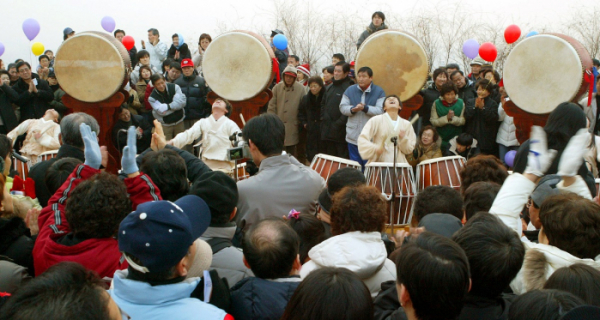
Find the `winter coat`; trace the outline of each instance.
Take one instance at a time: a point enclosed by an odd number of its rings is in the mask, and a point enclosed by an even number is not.
[[[475,99],[474,99],[466,103],[465,118],[466,122],[465,131],[473,136],[478,142],[479,147],[482,153],[494,155],[498,155],[498,149],[496,141],[496,138],[499,126],[498,103],[489,96],[484,99],[484,105],[483,109],[475,108]]]
[[[346,124],[346,142],[357,145],[357,141],[365,125],[370,118],[384,113],[383,108],[383,102],[385,98],[385,93],[383,89],[372,82],[367,89],[363,91],[358,84],[350,86],[344,93],[339,107],[342,114],[348,117],[348,120]],[[364,109],[355,113],[351,109],[355,107],[360,103],[364,103]]]
[[[365,40],[372,34],[378,31],[388,29],[388,26],[384,24],[383,22],[381,26],[377,27],[376,27],[372,22],[361,35],[358,40],[357,43],[357,50],[361,48],[360,47]]]
[[[401,131],[406,132],[403,139],[398,138],[396,147],[397,151],[396,160],[397,163],[407,163],[406,155],[412,154],[417,139],[413,128],[409,121],[398,116],[396,128],[389,115],[385,113],[370,118],[365,125],[358,139],[358,150],[362,158],[369,161],[367,163],[376,162],[393,162],[394,158],[394,145],[391,141],[391,138],[398,137]],[[385,151],[380,155],[377,154],[377,150],[383,146]]]
[[[448,150],[451,156],[460,156],[464,157],[467,161],[471,158],[472,158],[480,154],[479,148],[477,147],[478,143],[476,139],[473,139],[473,142],[470,148],[460,154],[457,150],[457,137],[452,138],[449,143],[449,148]]]
[[[59,87],[55,89],[51,86],[54,92],[54,99],[51,103],[50,101],[50,106],[51,108],[56,110],[61,116],[64,116],[69,110],[64,104],[62,101],[62,97],[67,93]]]
[[[600,100],[600,95],[593,95],[591,104],[588,108],[587,104],[588,102],[588,98],[586,95],[581,101],[580,99],[579,104],[582,108],[589,122],[589,132],[596,134],[598,134],[593,132],[596,125],[597,120],[598,116],[598,108]]]
[[[269,280],[253,277],[247,278],[239,282],[231,290],[231,299],[232,305],[231,314],[237,320],[276,320],[280,319],[288,303],[294,292],[300,283],[301,279],[297,276],[293,276],[288,278],[270,279]]]
[[[14,217],[9,219],[0,218],[0,255],[5,256],[11,259],[11,261],[23,267],[27,268],[30,274],[34,276],[33,259],[32,252],[35,240],[30,237],[29,230],[22,219],[18,217]]]
[[[191,53],[188,47],[187,43],[183,43],[178,49],[173,45],[169,48],[168,54],[168,58],[170,58],[174,61],[179,62],[183,60],[184,59],[190,59],[192,58]],[[177,51],[179,51],[179,58],[175,60],[175,55]]]
[[[514,118],[507,115],[503,108],[501,104],[498,107],[499,120],[501,123],[497,135],[496,142],[507,147],[514,146],[520,146],[516,136],[516,127],[514,123]]]
[[[11,87],[4,84],[0,86],[0,119],[2,123],[5,127],[7,132],[9,132],[15,128],[19,123],[11,103],[16,103],[19,97],[18,93]]]
[[[327,87],[321,105],[321,140],[343,143],[345,142],[346,130],[346,126],[348,117],[342,114],[340,110],[340,104],[345,91],[349,87],[353,84],[352,80],[348,77],[340,80],[333,80],[332,84]]]
[[[255,276],[253,273],[243,262],[243,254],[242,250],[231,245],[217,252],[213,252],[212,262],[210,268],[212,270],[216,270],[220,276],[226,279],[230,288],[234,286],[243,279]],[[233,221],[221,227],[210,227],[204,232],[200,238],[210,244],[212,239],[226,239],[231,241],[234,238],[237,227]]]
[[[155,46],[148,42],[146,45],[145,50],[149,52],[150,58],[150,62],[152,66],[159,67],[159,69],[162,65],[162,62],[166,59],[168,51],[167,45],[163,42],[159,40]]]
[[[140,77],[139,71],[142,65],[141,64],[137,64],[131,73],[129,74],[130,78],[130,84],[135,85],[139,84],[139,81],[143,81]],[[150,64],[149,66],[152,70],[152,74],[157,74],[161,73],[160,70],[160,64],[158,67],[154,65]],[[143,97],[143,91],[141,92],[136,88],[140,97]]]
[[[9,133],[7,135],[14,143],[21,134],[26,134],[26,137],[21,148],[20,153],[30,159],[32,164],[38,163],[37,156],[44,152],[56,150],[60,147],[59,137],[60,131],[60,125],[53,121],[42,119],[30,119],[23,122]],[[35,138],[34,131],[37,131],[41,133],[41,137],[38,139]]]
[[[165,91],[161,93],[155,87],[152,91],[148,99],[148,102],[151,106],[153,110],[152,113],[155,119],[159,121],[164,126],[170,126],[177,125],[185,119],[185,112],[184,108],[186,104],[186,96],[182,93],[181,89],[177,84],[167,83],[166,86]],[[167,123],[165,120],[166,117],[177,115],[179,111],[183,111],[182,116],[172,120]],[[167,110],[163,112],[158,111],[160,106],[165,104],[168,106]]]
[[[576,263],[582,263],[600,270],[600,256],[595,260],[578,258],[554,246],[530,242],[526,237],[521,237],[526,250],[525,260],[521,269],[510,285],[514,293],[521,294],[534,289],[542,289],[547,279],[558,269],[562,267],[567,267]],[[522,209],[536,186],[536,184],[518,173],[514,173],[506,179],[489,212],[495,215],[520,236],[523,230],[520,215]],[[584,181],[580,176],[576,176],[576,182],[565,188],[563,182],[557,183],[557,188],[577,194],[591,201],[592,197]]]
[[[139,137],[136,133],[136,142],[137,150],[145,150],[150,147],[152,135],[152,130],[155,126],[150,125],[144,118],[143,116],[137,115],[132,114],[130,123],[127,123],[119,119],[115,123],[112,130],[112,139],[114,146],[121,152],[127,144],[127,131],[130,126],[137,128],[141,128],[143,132]]]
[[[391,260],[387,259],[387,252],[379,232],[363,232],[355,231],[335,236],[326,240],[312,248],[309,252],[310,261],[304,264],[301,270],[301,277],[304,278],[313,271],[323,267],[339,267],[346,268],[355,273],[365,284],[371,293],[372,297],[377,296],[381,289],[381,283],[391,280],[396,280],[396,266]]]
[[[39,79],[37,81],[38,83],[36,87],[38,91],[37,93],[29,93],[29,85],[20,78],[12,88],[19,94],[16,104],[20,106],[20,110],[21,116],[20,120],[21,122],[28,119],[38,119],[44,116],[45,112],[50,108],[50,102],[52,102],[54,98],[54,94],[47,81]]]
[[[440,97],[440,92],[433,82],[427,89],[421,90],[420,95],[423,96],[423,102],[421,106],[417,111],[417,113],[422,122],[422,126],[431,125],[431,114],[432,106],[434,106],[434,102]]]
[[[248,227],[252,224],[269,217],[281,218],[281,212],[286,213],[293,209],[305,213],[316,213],[317,202],[320,192],[325,186],[324,180],[317,172],[302,164],[295,158],[287,154],[276,156],[271,156],[261,161],[258,173],[245,180],[238,181],[237,185],[239,196],[235,220],[238,225]]]
[[[514,161],[513,172],[520,173],[522,174],[525,170],[527,165],[527,161],[529,152],[529,139],[521,145],[517,151]],[[589,189],[592,194],[596,194],[595,178],[594,177],[587,167],[585,163],[582,163],[577,173],[577,174],[583,178]],[[546,171],[546,175],[552,174],[556,174],[558,171],[558,165],[564,149],[558,149],[555,157],[551,165]]]
[[[193,74],[188,77],[181,75],[174,83],[180,87],[182,92],[186,97],[186,103],[185,108],[186,120],[196,120],[209,117],[211,114],[211,106],[206,99],[206,96],[208,92],[208,88],[204,79],[197,75]]]
[[[317,96],[313,95],[310,91],[303,97],[300,103],[298,115],[298,119],[300,123],[301,130],[306,130],[307,134],[307,147],[308,160],[311,161],[314,156],[322,151],[320,146],[321,134],[321,106],[325,90],[323,86],[321,90]]]
[[[449,140],[463,132],[463,127],[465,123],[464,112],[465,114],[465,107],[463,99],[457,99],[455,103],[447,107],[443,103],[441,97],[435,101],[431,109],[431,115],[430,122],[436,129],[442,141],[441,148],[445,150],[448,146]],[[454,111],[453,119],[449,121],[447,116],[450,110]]]
[[[285,82],[282,81],[273,87],[273,96],[268,105],[268,113],[277,115],[283,122],[285,127],[285,146],[293,146],[299,143],[299,132],[298,111],[301,99],[305,94],[305,89],[303,85],[295,81],[290,87],[286,86]],[[284,72],[290,72],[297,73],[296,68],[292,66],[287,66]]]
[[[49,201],[47,206],[42,210],[38,218],[39,232],[33,251],[34,263],[36,276],[41,274],[53,265],[65,261],[71,261],[80,263],[85,267],[98,273],[101,278],[106,277],[111,278],[115,271],[127,268],[127,264],[118,247],[118,241],[114,238],[91,238],[72,245],[59,244],[60,238],[73,236],[65,214],[65,208],[69,197],[78,184],[101,172],[84,164],[77,166],[65,182],[56,192]],[[162,200],[158,189],[147,175],[143,174],[132,178],[126,178],[124,182],[127,188],[127,192],[132,202],[132,211],[143,202]]]
[[[113,285],[108,292],[117,305],[133,319],[169,319],[178,320],[197,319],[200,315],[202,319],[213,320],[231,319],[224,311],[212,305],[190,296],[199,284],[202,279],[197,277],[188,278],[180,282],[161,285],[154,285],[144,282],[127,279],[128,272],[125,269],[114,273]]]
[[[201,76],[202,72],[202,64],[204,53],[206,51],[199,51],[193,55],[192,60],[194,64],[196,70]]]
[[[477,97],[477,93],[475,87],[474,89],[474,84],[470,79],[466,79],[466,85],[462,88],[458,89],[459,91],[458,97],[464,102],[469,101],[476,98]]]
[[[205,159],[219,161],[228,161],[228,154],[227,150],[232,147],[229,137],[236,132],[241,132],[241,130],[234,121],[230,120],[227,116],[221,116],[217,122],[214,118],[212,114],[209,117],[198,121],[189,129],[176,135],[172,140],[174,146],[181,149],[188,145],[192,144],[198,138],[202,137],[202,158]]]
[[[28,175],[35,181],[35,187],[36,195],[42,207],[46,207],[48,201],[52,195],[47,188],[45,181],[45,177],[48,170],[53,163],[60,159],[68,157],[78,159],[83,163],[85,160],[83,149],[76,148],[67,144],[63,144],[58,150],[58,153],[56,157],[45,161],[40,162],[31,167]]]
[[[439,158],[443,156],[440,148],[437,143],[432,143],[429,147],[425,147],[420,140],[417,145],[414,149],[412,153],[408,154],[406,157],[409,164],[414,167],[418,165],[420,162],[433,159]]]
[[[27,269],[13,262],[8,258],[0,255],[0,297],[4,293],[13,294],[21,287],[26,284],[33,278],[28,274]],[[2,305],[2,301],[0,301],[0,308]]]

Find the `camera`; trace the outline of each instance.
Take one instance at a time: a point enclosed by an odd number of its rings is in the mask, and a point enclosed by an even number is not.
[[[232,143],[233,147],[228,149],[228,152],[227,156],[229,161],[238,161],[246,158],[251,160],[252,158],[249,150],[249,146],[241,139],[242,133],[238,132],[233,134],[229,138]]]

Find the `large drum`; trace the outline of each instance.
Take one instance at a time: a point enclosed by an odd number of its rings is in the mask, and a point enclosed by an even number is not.
[[[326,183],[330,176],[338,170],[342,168],[349,167],[361,170],[361,164],[355,161],[323,154],[317,154],[312,160],[310,167],[322,176]]]
[[[101,32],[89,31],[80,33],[63,42],[57,51],[54,64],[55,74],[62,89],[70,96],[80,101],[92,103],[106,100],[124,87],[129,79],[128,75],[131,68],[130,56],[122,43],[112,36]]]
[[[406,32],[395,30],[383,30],[373,34],[366,39],[361,46],[357,54],[356,61],[356,71],[362,67],[367,66],[373,70],[373,82],[384,89],[385,93],[388,95],[394,94],[399,96],[401,101],[405,101],[411,98],[421,90],[427,79],[429,66],[427,56],[423,47],[415,37]]]
[[[449,157],[444,157],[423,161],[417,165],[418,190],[421,191],[427,187],[440,185],[452,187],[452,188],[460,192],[461,183],[460,172],[466,164],[465,158],[458,156],[453,156]]]
[[[392,175],[394,169],[392,163],[373,162],[366,165],[365,175],[367,180],[367,184],[375,187],[381,191],[388,203],[388,210],[389,214],[388,219],[389,224],[393,225],[406,224],[410,223],[412,218],[413,201],[416,194],[412,167],[407,164],[396,164],[396,180]],[[392,195],[394,184],[396,187],[396,197],[394,207],[391,206]]]
[[[252,32],[238,30],[223,34],[215,38],[207,48],[203,58],[202,66],[205,79],[209,87],[219,96],[232,101],[243,101],[253,98],[269,86],[275,74],[273,68],[274,53],[269,44],[263,37]]]
[[[516,106],[527,112],[535,114],[546,114],[551,112],[561,103],[567,101],[577,102],[589,89],[589,83],[586,79],[586,70],[592,69],[592,61],[588,52],[576,39],[560,34],[539,34],[525,39],[518,43],[509,54],[504,64],[503,74],[504,74],[503,82],[507,93]]]

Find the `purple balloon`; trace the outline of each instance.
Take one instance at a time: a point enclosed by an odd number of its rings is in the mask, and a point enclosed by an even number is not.
[[[5,50],[5,46],[1,43],[0,44],[0,56],[2,56]]]
[[[477,41],[473,39],[468,39],[463,45],[463,52],[468,58],[472,59],[476,58],[479,53],[479,49],[480,45]]]
[[[102,18],[101,23],[102,26],[104,30],[110,33],[111,32],[115,29],[116,25],[116,24],[115,20],[111,17],[110,16],[106,16]]]
[[[516,155],[517,152],[514,150],[510,150],[512,151],[509,151],[505,154],[504,161],[508,166],[512,168],[514,166],[514,162]]]
[[[30,41],[32,40],[39,34],[40,30],[40,26],[38,22],[34,19],[31,18],[27,19],[23,22],[22,28],[26,36]]]

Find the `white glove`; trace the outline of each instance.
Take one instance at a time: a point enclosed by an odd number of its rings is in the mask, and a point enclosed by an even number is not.
[[[547,139],[545,131],[540,126],[532,126],[529,143],[529,151],[527,165],[525,173],[533,174],[539,177],[542,177],[551,165],[554,158],[556,157],[557,150],[547,150]]]
[[[583,163],[585,154],[590,150],[587,147],[590,141],[590,135],[587,129],[583,128],[578,131],[576,135],[571,138],[563,152],[558,167],[558,175],[571,177],[576,176],[579,169]]]
[[[168,105],[166,104],[159,104],[157,108],[157,112],[162,113],[166,112],[168,109]]]

